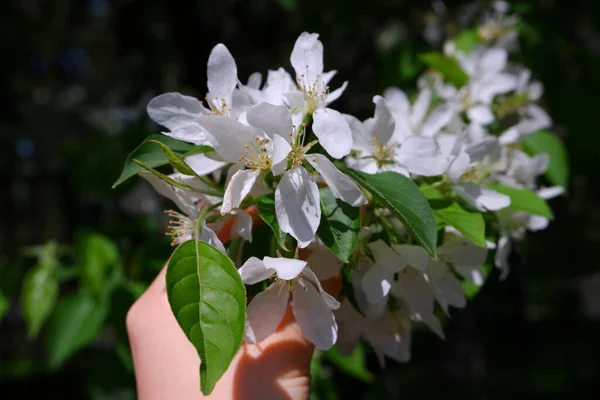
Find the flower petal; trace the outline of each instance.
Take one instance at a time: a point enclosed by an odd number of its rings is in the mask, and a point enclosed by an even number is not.
[[[426,88],[421,90],[415,102],[412,107],[410,115],[410,121],[413,126],[420,126],[422,123],[429,108],[433,94],[431,89]]]
[[[326,106],[330,104],[339,98],[343,93],[347,87],[348,85],[348,81],[345,81],[342,85],[342,86],[328,94],[324,102],[325,107]]]
[[[336,298],[331,295],[325,291],[315,273],[311,269],[310,267],[307,267],[302,273],[306,279],[310,281],[316,285],[318,290],[321,294],[325,300],[327,304],[329,309],[334,310],[339,309],[340,305]]]
[[[497,48],[490,48],[483,54],[479,61],[479,67],[482,73],[486,74],[490,74],[497,73],[503,70],[506,64],[508,58],[508,54],[505,49]]]
[[[494,259],[494,263],[497,268],[501,271],[500,276],[500,280],[505,280],[510,270],[510,266],[508,260],[512,250],[510,239],[507,235],[501,235],[498,241],[496,252]]]
[[[164,181],[149,171],[142,171],[138,174],[148,181],[159,194],[166,197],[174,202],[180,210],[184,212],[188,216],[192,218],[197,218],[199,214],[196,204],[199,198],[194,196],[194,193],[188,192],[182,189],[175,187]]]
[[[259,343],[275,332],[284,316],[289,297],[289,292],[286,287],[280,289],[279,285],[274,283],[265,290],[256,295],[249,304],[247,310],[247,322],[245,336],[245,340],[250,343]]]
[[[275,270],[266,267],[263,261],[255,257],[250,257],[242,266],[238,271],[240,274],[243,282],[248,285],[252,285],[263,281],[269,278],[275,274]]]
[[[235,212],[236,218],[232,230],[234,233],[240,236],[245,240],[252,243],[252,232],[253,220],[252,216],[245,212],[240,210]]]
[[[246,113],[246,117],[249,124],[264,131],[272,140],[275,135],[279,135],[289,141],[291,141],[291,135],[293,131],[291,116],[287,108],[282,105],[274,105],[267,103],[261,103],[249,108]]]
[[[406,266],[406,262],[402,256],[396,252],[382,240],[379,239],[368,244],[369,251],[373,257],[375,264],[380,266],[386,270],[394,273],[399,271]]]
[[[214,106],[221,110],[222,105],[221,100],[225,101],[226,105],[231,106],[233,93],[238,81],[237,74],[237,69],[234,58],[226,47],[222,44],[217,44],[212,50],[209,57],[207,67],[207,84],[209,92],[208,96]]]
[[[261,135],[261,132],[254,128],[242,124],[234,119],[221,115],[211,115],[202,118],[201,125],[205,130],[206,136],[208,140],[219,155],[228,162],[237,163],[241,155],[245,155],[246,146],[255,140],[255,137]]]
[[[275,206],[277,219],[282,230],[283,231],[292,235],[298,242],[299,247],[304,248],[313,240],[321,218],[321,211],[319,201],[319,193],[318,188],[312,177],[304,167],[295,167],[290,170],[283,176],[276,189],[275,194]]]
[[[342,114],[349,127],[351,131],[353,141],[352,148],[353,150],[357,150],[361,152],[363,156],[371,154],[373,145],[370,141],[367,132],[365,131],[363,123],[355,117],[351,115],[346,114]]]
[[[333,163],[325,156],[320,154],[309,154],[304,157],[309,163],[312,166],[319,172],[327,184],[334,197],[338,198],[354,207],[358,207],[367,203],[366,199],[362,192],[354,182],[343,173],[337,169]]]
[[[206,226],[206,225],[203,221],[200,231],[198,240],[205,242],[215,247],[220,251],[225,254],[227,253],[221,241],[213,230]]]
[[[481,104],[480,105],[476,105],[472,107],[467,110],[467,115],[470,121],[478,123],[482,125],[487,125],[494,121],[495,118],[489,106]]]
[[[426,137],[432,137],[436,134],[450,122],[455,115],[455,111],[453,107],[446,103],[447,104],[442,104],[433,109],[424,121],[420,134]]]
[[[430,285],[425,279],[424,274],[412,269],[406,269],[399,275],[398,280],[393,283],[391,291],[393,295],[404,300],[409,307],[413,316],[420,318],[433,314],[434,304],[433,291]]]
[[[263,262],[264,260],[265,267],[276,271],[278,278],[285,280],[291,280],[297,277],[304,269],[307,265],[307,262],[302,260],[285,258],[277,257],[279,258],[264,257]]]
[[[321,350],[326,350],[332,347],[336,343],[338,329],[334,315],[328,306],[325,300],[312,284],[309,283],[304,285],[296,284],[293,291],[293,298],[292,309],[297,322],[302,330],[303,335],[317,347]]]
[[[304,32],[298,37],[291,54],[290,61],[296,73],[296,77],[304,84],[314,84],[323,72],[323,45],[318,39],[319,35],[315,33],[310,33]]]
[[[485,104],[490,104],[494,97],[499,94],[503,94],[514,90],[516,83],[516,78],[512,75],[505,73],[501,73],[488,80],[483,81],[478,84],[474,90],[473,88],[475,100],[479,100]]]
[[[232,177],[227,186],[223,199],[223,203],[221,207],[221,214],[224,215],[230,213],[234,208],[238,208],[241,203],[244,199],[251,191],[261,171],[243,170],[238,170]]]
[[[319,108],[313,114],[313,130],[323,148],[334,158],[338,159],[344,157],[350,152],[352,145],[352,133],[347,123],[342,115],[337,111],[327,108]]]
[[[399,254],[403,257],[405,263],[423,272],[426,270],[429,260],[429,255],[422,246],[401,244],[399,245],[393,245],[392,248]]]
[[[277,176],[284,172],[288,164],[287,157],[292,149],[291,145],[284,138],[279,135],[275,135],[273,139],[272,165],[271,169],[274,176]]]
[[[466,183],[458,185],[454,185],[453,190],[466,201],[472,205],[472,206],[480,211],[496,211],[508,207],[510,204],[510,197],[478,184]]]
[[[448,177],[450,181],[455,182],[459,181],[462,175],[469,169],[470,163],[470,158],[466,152],[460,152],[454,159],[451,163],[447,173]]]
[[[262,74],[259,72],[253,72],[249,77],[246,86],[252,89],[259,90],[262,82]]]
[[[387,102],[390,109],[395,112],[400,112],[404,114],[404,115],[408,115],[410,111],[410,103],[405,93],[397,87],[392,87],[385,90],[383,96]]]
[[[227,165],[227,162],[223,161],[216,160],[207,156],[206,154],[201,153],[199,154],[192,155],[184,158],[184,160],[191,168],[197,175],[203,176],[211,173]]]
[[[487,257],[488,248],[477,246],[467,239],[463,238],[457,238],[444,241],[444,244],[437,249],[438,256],[455,265],[476,267],[484,263]]]
[[[434,289],[434,294],[438,302],[447,314],[448,312],[448,304],[458,308],[463,308],[466,304],[466,299],[460,281],[456,278],[447,266],[433,259],[428,268],[427,274]]]
[[[382,301],[390,292],[394,276],[394,273],[380,265],[374,264],[369,269],[364,275],[361,283],[361,287],[365,294],[368,302],[376,304]]]
[[[200,117],[206,115],[207,111],[199,100],[190,96],[185,96],[174,92],[159,95],[148,102],[147,111],[150,117],[157,123],[171,130],[167,135],[183,141],[199,144],[205,140],[204,134],[202,129],[198,123]]]
[[[343,264],[328,248],[320,247],[309,256],[307,260],[311,270],[314,272],[317,279],[322,280],[330,278],[340,271]]]
[[[387,145],[393,135],[395,128],[395,124],[394,119],[388,107],[384,98],[380,96],[374,96],[373,101],[375,104],[375,110],[374,117],[368,119],[364,122],[364,126],[368,140],[370,141],[374,138],[376,140],[376,144],[383,145]]]
[[[448,159],[442,153],[437,142],[434,138],[422,137],[410,137],[402,142],[396,156],[396,161],[410,172],[418,175],[429,176],[435,176],[443,174],[448,168]]]

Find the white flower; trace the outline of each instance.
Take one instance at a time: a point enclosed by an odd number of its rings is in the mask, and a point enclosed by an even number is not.
[[[253,126],[263,131],[273,139],[273,175],[277,176],[284,173],[275,190],[275,208],[278,221],[282,231],[290,234],[297,240],[300,247],[305,247],[313,240],[320,221],[321,215],[319,190],[314,178],[304,166],[309,165],[319,173],[328,186],[334,196],[356,207],[366,203],[366,199],[362,192],[354,182],[344,174],[338,170],[335,166],[326,156],[318,154],[305,154],[313,144],[302,146],[302,138],[294,127],[288,111],[284,106],[277,106],[267,103],[262,103],[250,108],[247,112],[247,120]],[[292,168],[287,169],[290,163]]]
[[[428,113],[431,103],[433,94],[431,89],[427,88],[423,88],[420,92],[415,102],[412,106],[405,93],[399,89],[394,87],[386,89],[383,96],[394,118],[395,126],[393,140],[400,141],[409,137],[416,136],[433,137],[455,117],[457,108],[448,103],[443,103],[437,106]]]
[[[345,299],[335,314],[339,325],[339,336],[336,346],[343,355],[350,355],[363,338],[373,349],[382,367],[385,367],[385,355],[399,362],[406,362],[410,360],[411,332],[412,324],[407,306],[393,311],[388,309],[379,317],[367,317],[356,311],[349,301]]]
[[[285,312],[290,294],[292,298],[292,310],[296,320],[302,330],[304,336],[320,349],[325,350],[333,346],[337,339],[338,327],[334,316],[331,310],[339,309],[339,302],[324,290],[315,274],[308,266],[306,261],[293,259],[265,257],[262,261],[254,257],[250,257],[239,270],[242,279],[245,284],[255,284],[270,278],[275,278],[274,282],[264,291],[255,296],[248,306],[247,313],[246,342],[259,343],[275,331],[282,319]]]
[[[308,114],[312,115],[313,121],[312,129],[324,149],[333,157],[337,159],[342,158],[350,152],[352,144],[352,134],[346,122],[340,113],[327,107],[330,103],[339,98],[347,86],[347,81],[338,89],[330,93],[327,84],[337,71],[323,72],[323,45],[318,39],[318,34],[303,32],[296,41],[290,60],[295,71],[298,90],[287,93],[286,97],[288,104],[293,111],[302,110]]]
[[[167,214],[173,218],[170,223],[168,234],[173,237],[173,245],[180,244],[194,238],[209,243],[224,253],[226,252],[222,243],[218,238],[215,232],[202,221],[199,227],[197,219],[201,216],[197,204],[208,204],[208,200],[200,194],[187,191],[171,185],[156,176],[150,172],[146,171],[141,171],[140,175],[153,185],[157,192],[173,201],[184,214],[173,211],[168,211]],[[175,174],[170,177],[177,179],[178,175]]]
[[[295,90],[295,84],[289,73],[282,68],[277,69],[279,70],[269,70],[264,87],[260,90],[261,76],[257,72],[258,76],[254,75],[252,81],[247,84],[242,90],[250,95],[256,105],[257,104],[264,102],[276,105],[284,105],[286,101],[285,94]]]
[[[198,99],[173,92],[162,94],[152,99],[147,106],[147,111],[150,117],[157,123],[169,129],[169,132],[162,132],[166,135],[176,139],[196,144],[206,144],[206,138],[199,121],[205,116],[213,114],[237,117],[244,110],[237,108],[234,99],[234,93],[237,82],[237,69],[234,58],[223,44],[218,44],[213,49],[209,57],[207,68],[207,85],[209,91],[206,98],[208,108],[204,107]]]
[[[488,188],[480,183],[480,176],[484,177],[494,171],[492,165],[500,162],[503,154],[498,140],[493,137],[488,137],[477,143],[466,146],[461,145],[464,138],[464,133],[458,135],[450,153],[451,160],[447,175],[448,180],[452,183],[452,189],[471,206],[480,211],[493,211],[505,208],[510,205],[510,197]]]
[[[394,140],[394,120],[385,99],[380,96],[375,96],[373,100],[376,106],[374,117],[367,120],[362,123],[352,116],[346,115],[345,117],[351,128],[353,136],[353,149],[360,154],[348,156],[346,162],[348,166],[371,174],[383,171],[394,171],[407,176],[411,173],[424,176],[434,176],[443,174],[448,166],[447,158],[441,152],[435,139],[430,137],[406,137],[400,141]]]
[[[279,162],[286,161],[277,159],[274,149],[278,140],[283,139],[265,133],[253,127],[249,126],[223,115],[211,115],[202,119],[201,125],[205,130],[206,137],[217,153],[226,161],[235,164],[239,169],[230,179],[226,188],[221,209],[223,215],[229,213],[234,209],[239,207],[244,198],[250,193],[259,177],[277,166]]]
[[[453,268],[464,278],[479,286],[483,285],[484,281],[483,273],[480,266],[485,262],[488,250],[484,247],[477,246],[467,239],[456,234],[452,233],[445,236],[443,245],[437,248],[438,257],[445,262],[452,264]]]

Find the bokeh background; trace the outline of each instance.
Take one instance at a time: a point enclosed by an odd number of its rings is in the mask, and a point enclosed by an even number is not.
[[[146,183],[137,178],[111,190],[128,153],[149,134],[160,131],[144,113],[149,98],[169,90],[203,97],[206,90],[206,60],[213,45],[223,41],[236,59],[242,82],[253,72],[289,65],[289,54],[300,31],[320,32],[325,48],[325,67],[339,70],[333,85],[349,80],[350,86],[335,108],[365,118],[372,113],[371,97],[392,84],[410,90],[424,68],[417,54],[440,46],[444,36],[472,23],[486,2],[385,0],[358,1],[338,0],[179,0],[5,0],[0,3],[0,329],[0,397],[4,399],[34,399],[41,393],[48,399],[135,399],[134,381],[124,324],[127,309],[160,269],[171,250],[164,232],[167,221],[162,210],[173,207],[157,196]],[[467,308],[453,313],[444,342],[425,330],[416,334],[411,363],[404,365],[391,362],[382,373],[370,352],[366,362],[377,377],[370,385],[332,367],[326,359],[315,368],[314,399],[377,398],[427,398],[504,399],[511,395],[533,398],[598,398],[600,389],[600,270],[596,251],[600,246],[600,131],[600,3],[596,0],[543,0],[511,2],[520,19],[521,49],[516,55],[546,87],[544,104],[555,121],[554,131],[565,141],[571,161],[571,181],[567,196],[550,201],[557,217],[548,230],[533,234],[512,258],[513,270],[507,281],[499,283],[495,272]],[[42,291],[34,302],[48,305],[48,319],[37,335],[29,334],[23,316],[23,277],[39,265],[50,265],[59,281],[58,301],[54,306]]]

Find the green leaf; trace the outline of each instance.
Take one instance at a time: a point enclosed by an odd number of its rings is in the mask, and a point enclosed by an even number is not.
[[[158,146],[167,159],[174,169],[181,173],[185,175],[191,176],[195,176],[196,174],[193,170],[185,161],[166,145],[156,140],[150,140],[150,142]]]
[[[483,282],[481,285],[477,285],[470,281],[464,280],[462,283],[463,292],[464,292],[467,299],[472,299],[480,292],[483,287]],[[488,278],[492,270],[491,265],[487,264],[483,264],[481,267],[482,276],[484,281]]]
[[[320,204],[322,213],[320,223],[317,232],[318,236],[334,255],[344,262],[348,263],[358,240],[361,223],[360,208],[352,206],[340,200],[335,198],[329,188],[320,188]]]
[[[476,29],[470,29],[462,32],[454,38],[454,42],[457,50],[466,53],[470,53],[477,45],[481,43],[480,37]]]
[[[2,321],[5,315],[6,315],[10,308],[10,301],[4,294],[0,292],[0,322]]]
[[[437,222],[454,227],[467,238],[471,240],[476,245],[482,247],[486,247],[485,232],[485,222],[482,214],[477,212],[471,212],[466,210],[458,204],[450,200],[444,199],[440,192],[429,185],[423,184],[420,188],[421,191],[428,200]]]
[[[186,190],[193,191],[195,189],[190,186],[174,179],[158,171],[146,164],[136,159],[137,160],[133,160],[134,163],[140,166],[141,169],[146,170],[150,172],[162,180],[173,186]]]
[[[536,193],[528,189],[525,189],[509,187],[497,184],[490,184],[488,187],[498,192],[502,193],[510,197],[511,203],[508,209],[515,211],[521,211],[536,215],[542,216],[553,220],[553,215],[551,210],[546,201],[538,196]]]
[[[49,321],[46,337],[47,341],[46,345],[49,368],[57,369],[71,356],[94,340],[101,331],[108,313],[108,304],[86,295],[72,295],[59,301]]]
[[[278,245],[284,250],[288,251],[285,241],[286,243],[287,234],[281,230],[276,217],[275,206],[275,202],[272,194],[269,196],[261,196],[258,200],[256,204],[259,214],[260,218],[271,228],[273,232]]]
[[[549,158],[549,166],[545,173],[546,178],[550,181],[551,184],[561,186],[565,188],[568,186],[569,172],[569,167],[568,156],[564,144],[554,133],[547,131],[540,131],[523,139],[522,143],[526,152],[532,155],[544,153],[548,154]]]
[[[174,139],[162,134],[153,134],[147,138],[137,147],[130,153],[125,162],[121,175],[113,185],[113,189],[144,169],[133,161],[138,160],[142,162],[146,165],[153,168],[159,167],[167,164],[168,160],[162,151],[154,144],[150,141],[157,141],[167,146],[176,154],[182,157],[200,153],[209,152],[213,150],[210,146],[195,146],[191,144]]]
[[[52,265],[39,265],[28,271],[24,279],[21,298],[21,305],[25,319],[28,324],[28,336],[31,338],[37,336],[41,327],[52,311],[58,296],[59,285],[56,276],[56,268]]]
[[[414,181],[400,174],[393,172],[384,172],[376,174],[368,174],[352,169],[344,169],[345,173],[351,177],[366,190],[371,193],[374,198],[387,208],[409,228],[419,242],[433,257],[436,253],[437,233],[435,218],[427,200],[420,191]]]
[[[245,287],[237,270],[230,259],[214,247],[204,242],[192,240],[182,244],[176,249],[168,263],[166,277],[167,295],[172,310],[180,326],[197,351],[201,359],[200,372],[201,392],[206,395],[212,392],[216,383],[226,371],[234,357],[242,341],[245,324],[246,300]]]
[[[117,246],[109,239],[101,235],[92,233],[94,234],[85,234],[81,236],[78,242],[77,254],[81,270],[81,282],[83,287],[98,295],[104,292],[109,271],[119,265],[119,252]]]
[[[459,89],[466,84],[469,79],[468,75],[464,72],[456,59],[445,55],[439,52],[432,52],[421,55],[421,60],[431,68],[442,74],[447,81]]]
[[[349,375],[367,383],[372,383],[376,377],[366,368],[366,363],[364,349],[362,345],[358,345],[351,355],[346,356],[340,353],[337,347],[333,347],[325,352],[324,353],[327,358],[335,367]]]

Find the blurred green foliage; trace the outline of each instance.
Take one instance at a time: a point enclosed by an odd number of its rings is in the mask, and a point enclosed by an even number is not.
[[[19,393],[19,398],[31,398],[41,390],[51,399],[135,399],[133,375],[124,322],[128,308],[159,271],[171,250],[163,234],[167,221],[161,210],[172,207],[137,178],[111,189],[129,152],[150,134],[161,131],[145,116],[145,104],[154,94],[174,90],[202,98],[206,90],[205,69],[208,52],[218,41],[226,44],[236,59],[242,82],[254,71],[266,72],[288,58],[296,36],[303,30],[319,32],[325,47],[325,69],[338,69],[337,82],[351,81],[335,108],[365,118],[372,113],[371,97],[392,84],[410,90],[429,62],[418,55],[439,49],[445,33],[455,34],[474,20],[484,2],[462,2],[304,0],[206,1],[114,0],[5,1],[0,4],[0,137],[0,366],[0,393]],[[596,168],[600,145],[597,118],[600,101],[600,3],[594,0],[562,1],[511,1],[520,18],[521,50],[518,56],[545,85],[545,105],[555,121],[555,131],[566,143],[571,164],[570,197],[551,200],[556,219],[548,230],[532,235],[512,262],[513,270],[507,282],[498,282],[495,270],[468,309],[452,313],[444,343],[425,331],[415,334],[412,363],[405,365],[389,362],[384,372],[367,348],[364,360],[367,370],[375,374],[375,382],[350,360],[341,361],[349,368],[335,368],[342,362],[330,353],[314,359],[314,399],[359,398],[505,398],[512,395],[539,398],[571,398],[598,391],[600,325],[597,299],[581,293],[582,286],[597,269],[595,252],[600,244],[600,169]],[[474,36],[462,35],[459,46],[473,46]],[[32,257],[22,250],[44,243]],[[548,175],[550,182],[563,179]],[[600,289],[590,284],[592,294]]]

